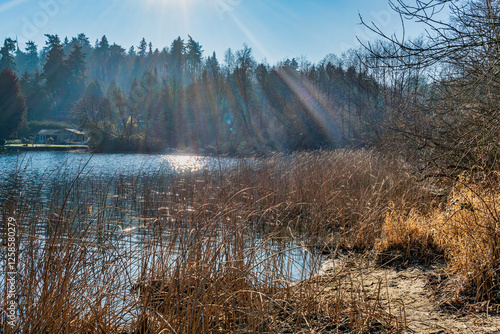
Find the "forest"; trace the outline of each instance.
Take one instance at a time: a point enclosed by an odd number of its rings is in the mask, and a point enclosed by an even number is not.
[[[252,49],[245,45],[241,50],[227,50],[221,62],[215,53],[204,57],[202,45],[190,36],[186,40],[179,37],[160,51],[142,38],[137,48],[131,47],[128,51],[119,45],[113,44],[104,36],[92,46],[87,36],[83,33],[70,39],[46,34],[46,44],[41,50],[31,41],[23,48],[7,37],[1,50],[0,67],[12,70],[26,99],[26,115],[18,119],[18,128],[2,129],[2,137],[28,137],[41,127],[68,126],[77,127],[89,133],[91,146],[99,151],[158,151],[174,149],[211,153],[215,152],[248,154],[275,151],[291,151],[338,147],[349,145],[365,145],[376,138],[376,125],[384,113],[380,85],[359,62],[353,52],[340,58],[330,55],[318,64],[312,64],[303,57],[284,60],[275,65],[257,62],[252,55]]]
[[[412,5],[397,1],[392,8],[402,17],[422,23],[428,33],[412,40],[384,34],[378,27],[361,19],[362,23],[380,38],[338,56],[331,54],[315,65],[303,57],[283,60],[273,65],[255,60],[251,48],[245,45],[239,50],[228,49],[222,58],[214,53],[205,57],[203,46],[189,35],[187,39],[179,37],[160,50],[143,38],[137,47],[124,48],[103,37],[92,45],[85,34],[61,40],[60,36],[47,34],[45,46],[40,49],[32,40],[23,48],[14,39],[6,38],[0,50],[0,68],[4,69],[0,76],[0,138],[29,140],[41,128],[73,127],[87,132],[92,150],[99,151],[163,152],[173,150],[212,154],[219,153],[248,155],[272,152],[288,152],[320,149],[374,147],[438,169],[464,170],[471,166],[496,166],[498,124],[499,54],[499,4],[487,0],[456,3],[450,1]],[[436,20],[432,13],[450,7],[450,20]]]

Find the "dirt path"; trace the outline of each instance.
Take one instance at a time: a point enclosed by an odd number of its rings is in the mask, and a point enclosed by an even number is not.
[[[359,260],[327,261],[319,275],[327,276],[341,272],[342,276],[347,275],[350,281],[370,299],[378,299],[382,309],[394,315],[406,317],[407,333],[432,333],[436,334],[455,333],[500,333],[500,315],[490,316],[484,313],[478,314],[471,313],[467,314],[449,312],[441,310],[428,285],[429,270],[417,267],[401,270],[377,267],[365,260]]]

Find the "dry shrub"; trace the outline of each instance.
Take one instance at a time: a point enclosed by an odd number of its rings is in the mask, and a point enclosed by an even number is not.
[[[459,295],[468,296],[472,301],[493,300],[499,301],[500,275],[500,197],[498,181],[494,178],[479,180],[475,178],[462,176],[455,184],[444,205],[435,206],[425,214],[415,209],[404,210],[395,209],[388,213],[385,219],[383,234],[378,245],[381,261],[388,261],[392,258],[399,258],[405,261],[429,262],[444,255],[449,273],[455,274],[455,299],[460,300]]]
[[[448,264],[451,271],[458,274],[462,278],[463,286],[459,287],[475,300],[499,300],[500,258],[500,194],[498,190],[498,183],[488,181],[484,182],[462,177],[458,182],[449,199],[445,212],[436,212],[432,218],[435,229],[436,238],[447,251]]]
[[[443,258],[443,251],[442,247],[435,239],[435,235],[434,230],[430,229],[425,217],[424,217],[414,209],[407,210],[394,208],[386,214],[382,235],[377,245],[378,255],[378,261],[385,264],[401,264],[405,265],[418,263],[427,264]]]

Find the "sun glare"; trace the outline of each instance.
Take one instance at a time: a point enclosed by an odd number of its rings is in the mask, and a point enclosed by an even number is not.
[[[183,172],[190,171],[197,171],[202,169],[206,164],[206,160],[201,157],[197,156],[191,156],[171,155],[167,155],[163,157],[164,160],[172,170]]]
[[[195,0],[146,0],[145,3],[149,6],[153,6],[172,7],[174,6],[179,7],[185,7],[193,4],[197,1]]]
[[[143,2],[146,10],[150,11],[166,16],[173,13],[178,13],[177,20],[182,20],[185,30],[190,30],[190,23],[191,13],[195,4],[200,1],[196,0],[147,0]]]

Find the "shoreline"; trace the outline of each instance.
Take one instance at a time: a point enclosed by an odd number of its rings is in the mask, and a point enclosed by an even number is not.
[[[50,145],[52,146],[45,145],[41,146],[30,144],[25,144],[23,145],[5,145],[0,148],[0,152],[10,153],[11,152],[20,152],[18,151],[26,152],[49,151],[76,151],[74,150],[83,151],[91,151],[87,145]]]

